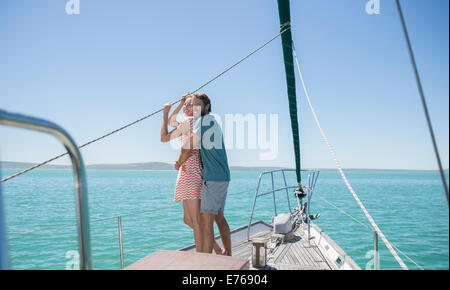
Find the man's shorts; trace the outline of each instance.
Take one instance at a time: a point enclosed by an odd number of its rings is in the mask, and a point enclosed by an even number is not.
[[[224,211],[225,204],[227,192],[228,187],[229,183],[228,181],[203,181],[202,192],[201,204],[200,213],[208,213],[217,215],[219,211]]]

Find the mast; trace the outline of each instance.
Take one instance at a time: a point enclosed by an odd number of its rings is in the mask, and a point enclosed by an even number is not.
[[[300,186],[301,176],[300,172],[301,168],[300,147],[300,141],[297,109],[296,90],[295,79],[294,64],[292,46],[292,38],[291,29],[290,29],[281,35],[286,78],[290,117],[294,148],[296,169],[297,181]],[[280,23],[280,29],[282,30],[290,26],[290,4],[289,0],[278,0],[278,7]]]

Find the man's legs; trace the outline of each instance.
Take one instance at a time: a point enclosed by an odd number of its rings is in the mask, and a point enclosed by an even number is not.
[[[231,242],[229,226],[223,214],[228,186],[228,182],[215,182],[205,181],[202,189],[201,214],[202,236],[203,234],[202,243],[202,252],[207,253],[211,253],[213,246],[212,242],[214,238],[214,229],[213,224],[215,220],[219,229],[226,254],[231,256]]]
[[[200,215],[201,219],[202,231],[202,247],[201,252],[206,253],[212,253],[213,247],[214,232],[213,223],[216,215],[209,213],[201,213]]]
[[[214,229],[213,224],[215,220],[219,230],[222,242],[224,246],[225,251],[225,255],[232,256],[231,235],[230,231],[229,226],[223,214],[223,211],[219,211],[218,216],[210,213],[201,213],[202,235],[202,241],[201,243],[203,247],[200,251],[206,253],[211,253],[213,248],[214,234]]]
[[[231,256],[232,254],[231,239],[231,235],[229,226],[224,216],[223,211],[219,211],[215,218],[216,223],[219,229],[220,234],[222,242],[224,246],[225,252],[226,250],[225,255]]]

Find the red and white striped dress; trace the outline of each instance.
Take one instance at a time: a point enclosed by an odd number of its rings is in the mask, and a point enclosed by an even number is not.
[[[174,201],[179,202],[188,199],[201,199],[202,185],[202,169],[200,151],[199,149],[193,149],[190,154],[188,158],[181,166],[179,170],[175,188]],[[184,121],[180,123],[177,129],[180,128],[182,130],[181,139],[181,147],[185,142],[189,142],[189,136],[190,132],[192,132],[194,124],[194,117],[187,117]],[[186,125],[189,124],[189,127]]]

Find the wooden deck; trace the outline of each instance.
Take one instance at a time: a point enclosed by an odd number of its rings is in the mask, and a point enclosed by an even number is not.
[[[175,251],[161,250],[153,253],[125,268],[125,270],[249,270],[249,262],[247,259],[218,255],[214,255],[203,253],[199,253],[187,251]]]
[[[292,240],[282,243],[272,252],[268,256],[267,266],[263,270],[328,270],[335,269],[334,265],[331,266],[314,243],[309,243],[304,235],[305,227],[301,226],[296,231]],[[249,270],[257,269],[251,266],[252,242],[247,240],[247,225],[232,231],[232,256],[248,260],[250,264]],[[252,224],[250,234],[250,239],[257,239],[261,238],[269,240],[272,234],[272,227],[264,222],[260,221]],[[181,249],[183,251],[195,251],[195,244]],[[221,247],[222,245],[219,235],[216,240]]]
[[[272,234],[272,226],[260,221],[252,224],[250,228],[250,242],[247,238],[248,225],[231,231],[232,247],[232,257],[201,253],[196,253],[194,244],[176,251],[158,251],[125,268],[127,270],[151,269],[204,270],[257,270],[251,266],[252,246],[252,239],[265,239],[270,241]],[[325,270],[348,269],[360,269],[356,263],[316,225],[312,224],[311,230],[314,240],[308,241],[305,232],[307,227],[302,223],[292,235],[290,240],[280,243],[276,246],[272,244],[268,245],[267,266],[262,270]],[[215,237],[218,244],[222,246],[220,237]]]
[[[299,228],[294,234],[292,240],[280,244],[268,257],[267,266],[263,269],[268,270],[330,270],[332,269],[317,247],[312,242],[310,245],[302,233],[303,228]],[[232,246],[233,256],[251,260],[252,242],[245,240]],[[254,238],[266,238],[270,240],[271,231],[265,231],[251,237]],[[251,270],[256,268],[250,267]]]

